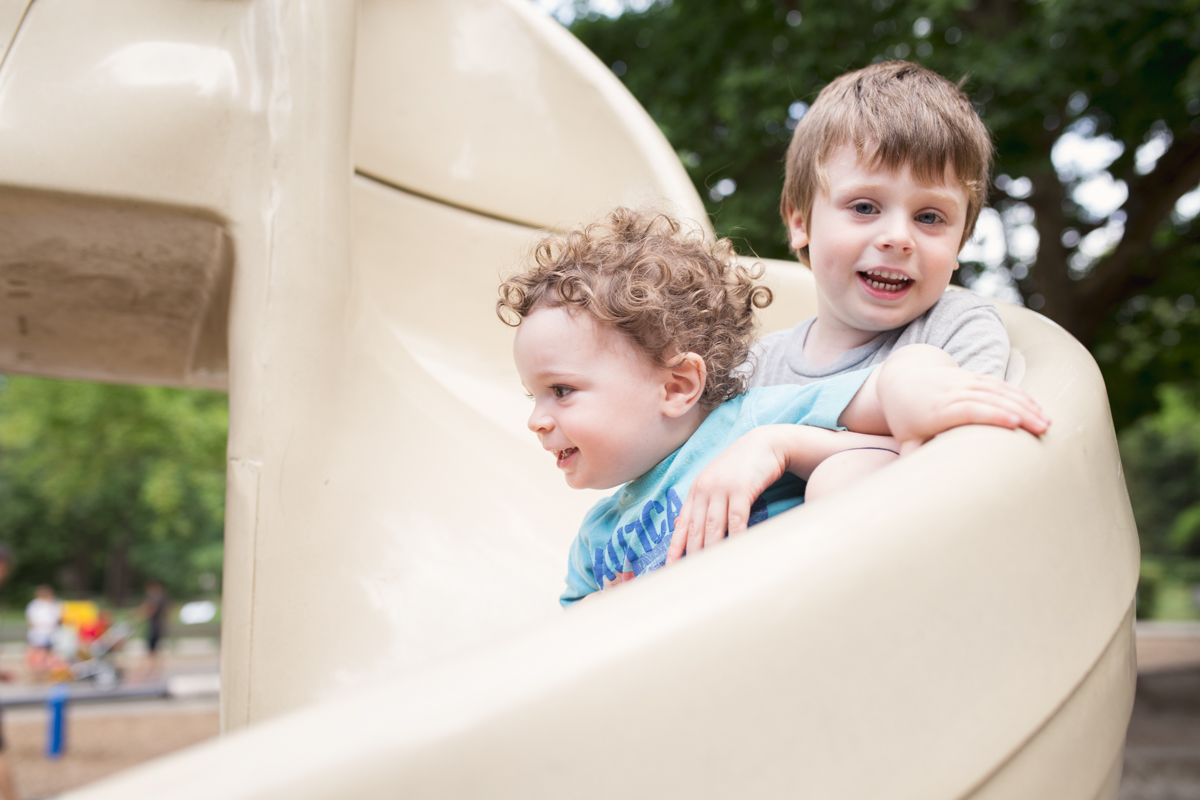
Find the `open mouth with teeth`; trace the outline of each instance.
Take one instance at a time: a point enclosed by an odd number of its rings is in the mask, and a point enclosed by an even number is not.
[[[573,447],[552,451],[556,456],[557,466],[562,467],[578,450],[578,448]]]
[[[914,283],[912,279],[898,272],[882,269],[872,269],[857,273],[861,280],[876,293],[892,295],[902,292]]]

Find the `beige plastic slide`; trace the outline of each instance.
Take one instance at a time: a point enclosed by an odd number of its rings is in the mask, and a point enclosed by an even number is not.
[[[221,738],[79,791],[73,798],[357,798],[757,797],[1086,799],[1115,797],[1134,682],[1132,619],[1139,553],[1103,386],[1089,354],[1053,323],[1020,308],[1001,308],[1014,345],[1009,378],[1034,394],[1056,421],[1047,437],[980,427],[956,429],[838,497],[810,505],[569,614],[557,609],[568,544],[596,494],[570,491],[523,423],[529,410],[510,361],[511,332],[491,312],[499,274],[516,266],[535,229],[576,225],[620,204],[655,204],[697,220],[704,210],[671,148],[622,85],[559,25],[519,0],[0,0],[0,371],[229,389],[230,407]],[[764,316],[765,329],[784,327],[812,310],[812,284],[802,268],[770,264],[780,299]]]

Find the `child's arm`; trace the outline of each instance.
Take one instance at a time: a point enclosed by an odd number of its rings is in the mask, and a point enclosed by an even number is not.
[[[933,346],[920,344],[900,348],[873,372],[840,416],[839,423],[856,432],[878,434],[893,433],[901,453],[911,451],[940,432],[963,424],[988,424],[1011,428],[1022,427],[1034,434],[1043,433],[1050,425],[1038,405],[1025,392],[996,378],[976,375],[960,368],[948,354]],[[693,482],[679,516],[668,557],[668,564],[682,556],[684,544],[693,552],[722,538],[745,531],[749,505],[787,468],[779,466],[806,458],[796,432],[806,429],[788,425],[774,425],[753,429],[711,463]],[[856,455],[857,464],[848,472],[829,469],[830,480],[825,481],[825,493],[868,470]],[[809,471],[833,452],[821,455]],[[679,535],[681,523],[687,535]]]
[[[729,535],[736,535],[746,531],[752,503],[773,483],[788,472],[807,480],[821,463],[834,454],[859,449],[895,458],[897,443],[890,437],[836,431],[803,425],[775,424],[752,429],[714,459],[692,483],[674,527],[667,563],[678,560],[686,550],[695,552]]]
[[[994,377],[976,375],[960,368],[947,353],[931,345],[917,344],[898,349],[870,376],[840,416],[839,423],[852,430],[870,433],[889,433],[898,440],[903,455],[943,431],[965,424],[986,424],[1013,429],[1021,427],[1035,434],[1045,433],[1050,423],[1036,402],[1025,392]]]

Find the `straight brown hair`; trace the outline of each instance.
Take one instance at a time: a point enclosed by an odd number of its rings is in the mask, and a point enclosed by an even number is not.
[[[842,75],[826,86],[797,126],[787,152],[785,181],[780,208],[786,224],[793,211],[801,212],[809,225],[816,192],[829,193],[825,164],[832,153],[842,146],[854,146],[861,164],[894,172],[908,166],[917,182],[935,184],[957,180],[968,190],[967,222],[960,247],[969,239],[986,200],[994,147],[989,133],[962,88],[930,70],[907,61],[885,61]],[[808,264],[807,246],[796,254]]]

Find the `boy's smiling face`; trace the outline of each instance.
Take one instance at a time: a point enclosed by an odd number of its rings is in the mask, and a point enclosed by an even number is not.
[[[818,322],[824,335],[836,338],[843,350],[863,344],[880,332],[901,327],[925,312],[940,298],[958,264],[957,259],[968,212],[968,190],[948,171],[946,184],[918,184],[907,166],[894,172],[861,164],[853,147],[846,145],[833,152],[824,166],[830,193],[817,192],[808,224],[801,213],[793,210],[788,220],[791,243],[796,250],[807,245],[818,294]]]
[[[523,384],[535,403],[527,424],[548,451],[553,453],[571,488],[607,489],[628,482],[647,472],[677,447],[663,404],[667,403],[669,371],[658,368],[618,331],[594,321],[587,312],[571,312],[562,307],[540,307],[524,318],[519,325],[514,343],[514,359]]]

